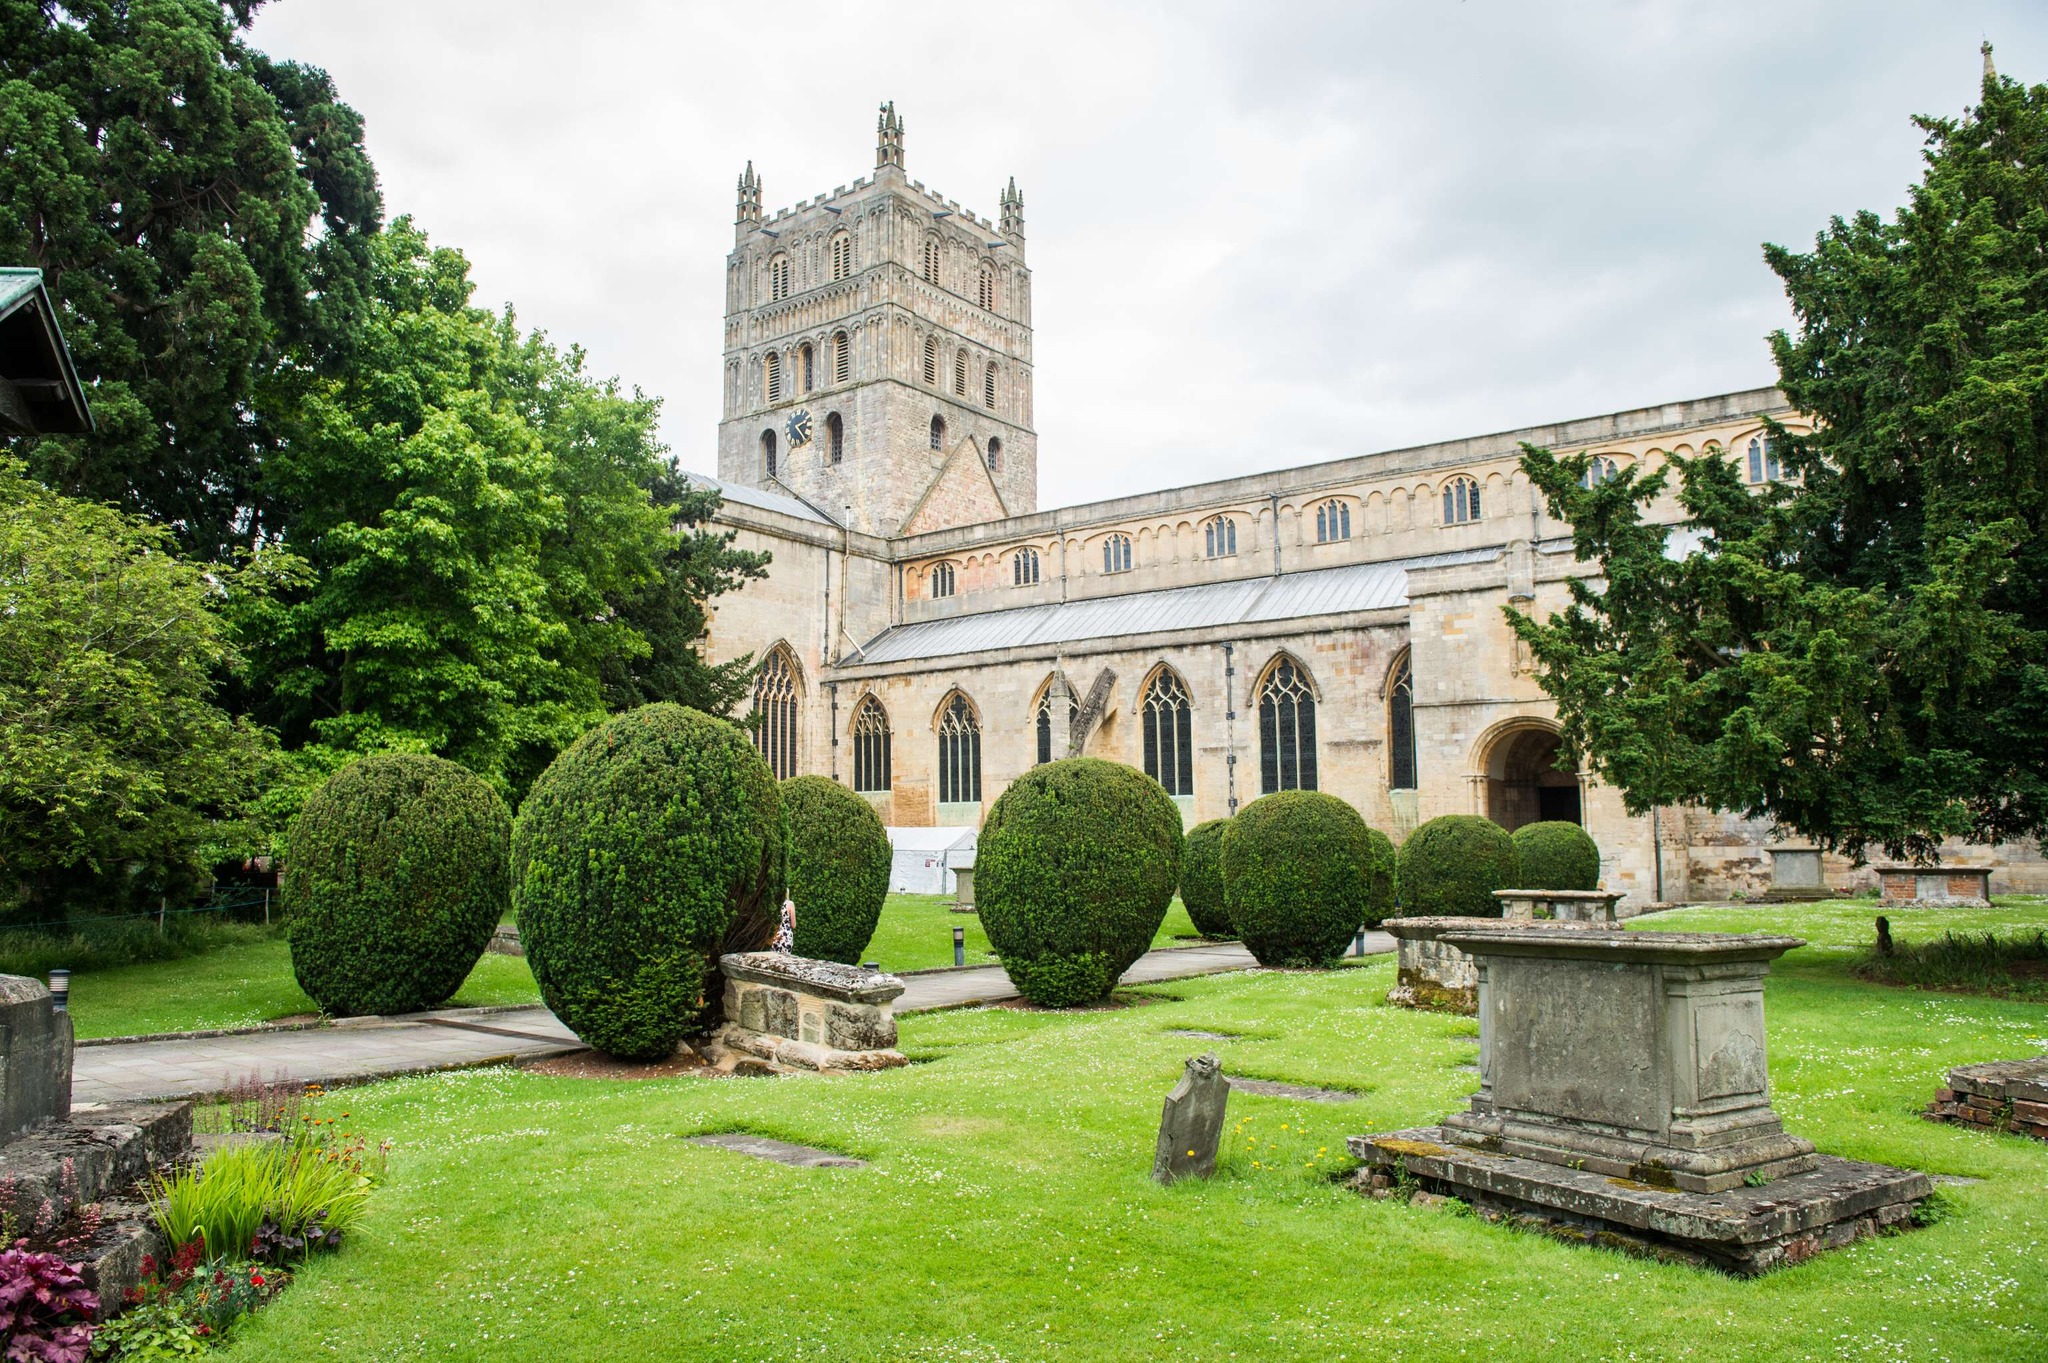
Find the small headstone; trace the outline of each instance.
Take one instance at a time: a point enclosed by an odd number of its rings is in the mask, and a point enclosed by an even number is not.
[[[1168,1185],[1185,1177],[1207,1177],[1213,1174],[1230,1088],[1221,1072],[1219,1058],[1211,1052],[1188,1060],[1183,1076],[1165,1099],[1153,1173],[1154,1180]]]

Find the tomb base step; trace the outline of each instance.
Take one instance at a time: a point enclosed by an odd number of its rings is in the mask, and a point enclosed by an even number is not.
[[[43,1124],[0,1148],[0,1188],[6,1191],[6,1210],[19,1226],[32,1226],[39,1220],[60,1221],[76,1207],[94,1202],[139,1180],[148,1170],[186,1158],[192,1148],[192,1106],[191,1102],[112,1104],[74,1111],[67,1119]]]
[[[1366,1164],[1359,1182],[1373,1192],[1406,1184],[1465,1201],[1481,1214],[1563,1238],[1749,1277],[1802,1261],[1822,1252],[1912,1225],[1913,1209],[1934,1190],[1924,1173],[1821,1155],[1808,1171],[1718,1193],[1692,1193],[1453,1144],[1442,1127],[1429,1127],[1348,1139],[1348,1148]]]
[[[887,1049],[853,1051],[841,1050],[810,1042],[754,1032],[733,1024],[726,1024],[716,1036],[714,1044],[719,1049],[757,1058],[779,1072],[865,1073],[907,1065],[909,1059],[899,1050]]]

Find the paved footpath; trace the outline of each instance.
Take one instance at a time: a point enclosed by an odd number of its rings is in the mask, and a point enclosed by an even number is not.
[[[73,1106],[110,1102],[214,1096],[251,1077],[331,1084],[548,1057],[584,1049],[581,1042],[543,1006],[498,1010],[453,1009],[400,1017],[351,1020],[330,1026],[79,1046],[74,1057]],[[1018,994],[1000,965],[909,975],[896,1012],[907,1013],[1007,1000]],[[1255,964],[1248,951],[1235,943],[1153,950],[1124,974],[1123,983],[1149,983],[1243,969]],[[1367,954],[1391,952],[1395,943],[1384,933],[1367,933]]]

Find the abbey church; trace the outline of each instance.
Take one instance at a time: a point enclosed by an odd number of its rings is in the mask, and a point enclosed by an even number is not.
[[[1559,765],[1555,713],[1503,617],[1504,605],[1546,614],[1567,604],[1566,581],[1587,571],[1517,465],[1522,442],[1598,456],[1590,476],[1705,450],[1721,450],[1753,484],[1779,477],[1761,419],[1804,425],[1776,389],[1735,392],[1041,512],[1033,424],[1031,290],[1023,199],[1012,179],[988,219],[907,176],[902,119],[884,105],[873,174],[769,214],[751,163],[740,180],[735,243],[727,262],[718,518],[742,547],[772,552],[769,576],[717,601],[710,656],[756,658],[756,741],[779,776],[824,773],[864,794],[890,826],[976,825],[1008,782],[1035,764],[1078,753],[1128,762],[1159,779],[1192,823],[1230,814],[1267,791],[1307,787],[1339,795],[1397,841],[1431,816],[1476,812],[1511,829],[1540,818],[1580,820],[1603,849],[1603,882],[1633,905],[1756,893],[1770,886],[1772,829],[1736,816],[1684,807],[1628,816],[1617,793]],[[1960,849],[1967,860],[2000,866],[1999,890],[2033,889],[2048,876],[2032,848]],[[1830,857],[1829,883],[1846,888],[1871,875]],[[1247,450],[1248,468],[1274,463],[1271,452]],[[1675,500],[1652,513],[1680,520]]]

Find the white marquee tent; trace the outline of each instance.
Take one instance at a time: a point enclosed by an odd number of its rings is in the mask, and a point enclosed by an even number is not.
[[[886,829],[894,851],[890,886],[892,893],[951,894],[956,892],[953,868],[973,865],[978,835],[977,829],[956,827],[893,827]]]

